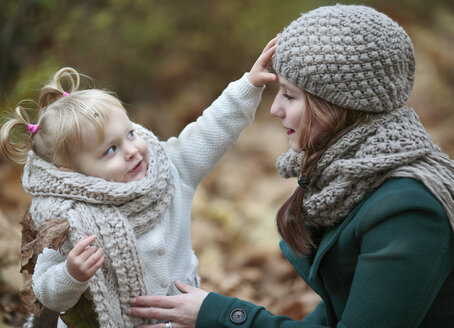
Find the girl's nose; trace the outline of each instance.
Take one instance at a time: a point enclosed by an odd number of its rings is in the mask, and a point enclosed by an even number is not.
[[[131,159],[135,157],[137,155],[138,151],[138,149],[134,146],[130,144],[126,144],[128,145],[125,145],[125,156],[127,159]]]

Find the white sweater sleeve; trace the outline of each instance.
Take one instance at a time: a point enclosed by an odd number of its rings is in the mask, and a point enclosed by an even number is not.
[[[247,72],[241,79],[230,83],[220,96],[210,105],[196,121],[187,125],[177,137],[173,137],[163,144],[169,156],[181,175],[182,180],[195,187],[214,166],[221,157],[237,139],[243,129],[253,121],[264,87],[255,87],[247,80]]]
[[[32,285],[34,293],[40,302],[46,307],[53,311],[60,312],[67,310],[76,304],[82,294],[88,287],[88,282],[80,282],[74,279],[68,272],[66,266],[66,258],[58,252],[52,249],[45,248],[38,258],[32,278]]]

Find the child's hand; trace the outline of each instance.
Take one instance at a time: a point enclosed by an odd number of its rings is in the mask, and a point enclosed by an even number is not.
[[[269,67],[271,67],[271,60],[277,47],[276,40],[277,42],[278,37],[276,37],[268,42],[262,53],[253,66],[247,77],[250,83],[257,87],[261,87],[269,82],[276,81],[278,78],[276,74],[270,72]]]
[[[103,251],[100,247],[98,250],[95,246],[89,246],[96,238],[95,234],[84,238],[76,244],[74,248],[69,252],[66,263],[67,269],[70,275],[75,279],[81,282],[89,280],[102,265],[104,261]]]

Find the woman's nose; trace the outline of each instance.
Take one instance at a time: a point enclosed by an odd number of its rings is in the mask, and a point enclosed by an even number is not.
[[[285,115],[285,113],[280,104],[277,96],[276,96],[271,106],[270,113],[271,115],[282,119]]]

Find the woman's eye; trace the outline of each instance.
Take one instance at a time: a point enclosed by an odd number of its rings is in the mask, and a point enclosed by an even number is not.
[[[128,139],[130,139],[134,137],[135,136],[135,132],[136,131],[132,130],[128,132]]]
[[[291,100],[295,98],[286,93],[283,94],[283,95],[287,100]]]
[[[107,155],[114,153],[117,149],[117,148],[116,146],[113,146],[109,147],[105,153]]]

